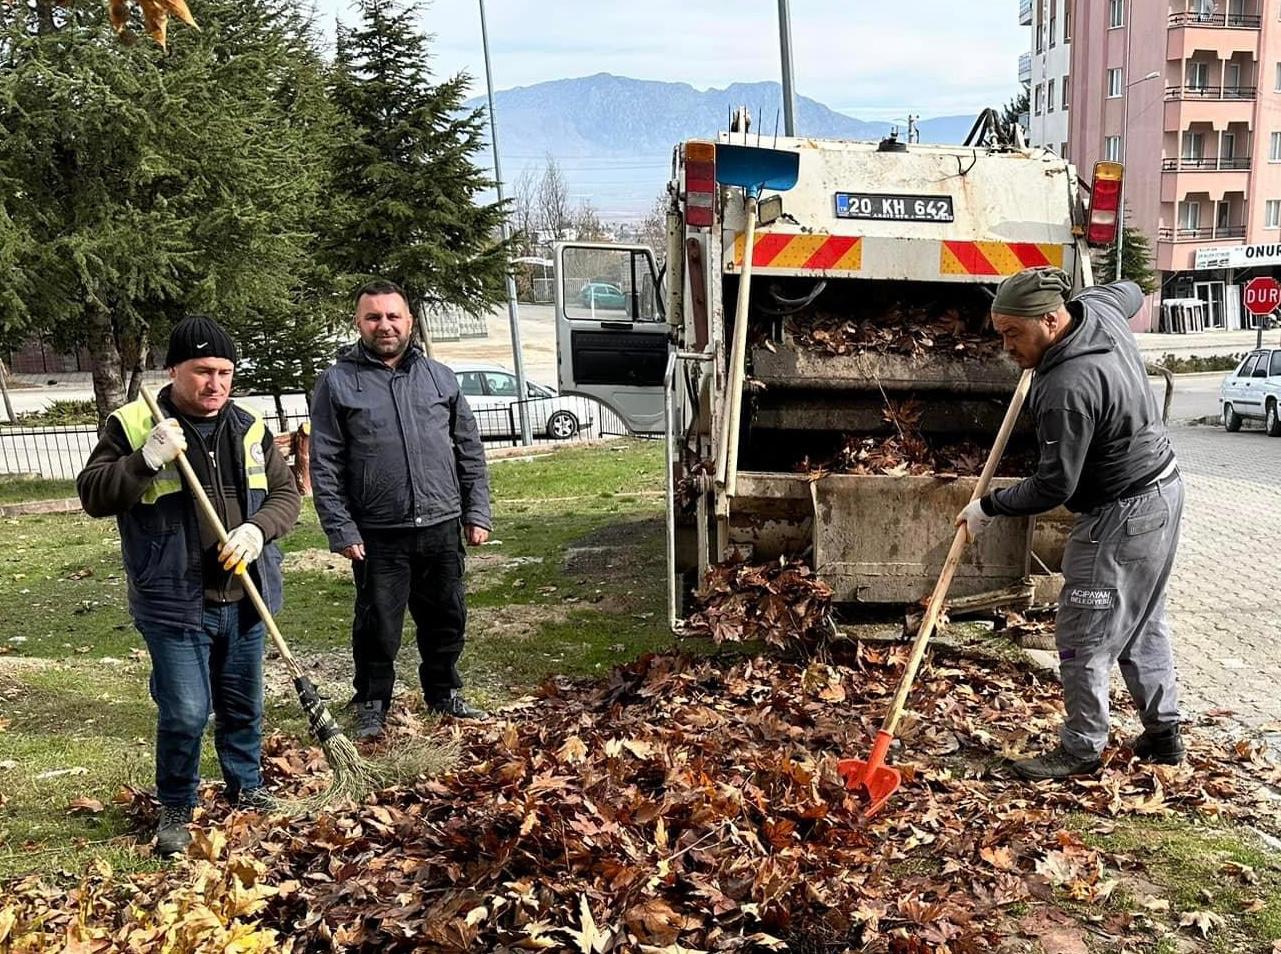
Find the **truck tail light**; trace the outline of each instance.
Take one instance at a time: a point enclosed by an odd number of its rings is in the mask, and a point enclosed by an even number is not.
[[[1099,161],[1094,166],[1086,239],[1090,246],[1107,246],[1116,240],[1119,211],[1122,197],[1123,167],[1119,162]]]
[[[691,140],[685,143],[685,157],[686,225],[692,227],[707,228],[713,226],[716,189],[715,160],[715,143],[708,141]]]

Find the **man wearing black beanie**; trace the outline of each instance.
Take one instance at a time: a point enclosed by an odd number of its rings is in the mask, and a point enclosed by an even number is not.
[[[229,400],[238,351],[228,333],[211,318],[193,316],[180,321],[172,330],[165,362],[172,382],[156,397],[167,418],[158,424],[141,398],[114,411],[76,484],[86,514],[118,518],[131,614],[152,658],[151,694],[159,710],[156,746],[156,786],[161,808],[155,850],[162,855],[181,853],[192,840],[187,830],[197,794],[201,741],[211,711],[215,717],[215,743],[229,798],[244,807],[262,807],[261,753],[263,624],[245,595],[237,567],[244,564],[273,613],[282,605],[281,554],[273,541],[292,529],[302,505],[292,476],[259,412]],[[224,546],[200,516],[174,462],[189,447],[188,460],[230,534]]]

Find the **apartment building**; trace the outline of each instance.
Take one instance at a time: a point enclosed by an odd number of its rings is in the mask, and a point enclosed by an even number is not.
[[[1031,28],[1032,50],[1022,55],[1019,62],[1019,81],[1028,87],[1029,95],[1028,130],[1030,143],[1043,146],[1061,156],[1068,155],[1070,89],[1069,76],[1071,52],[1072,20],[1071,16],[1072,0],[1020,0],[1020,24]]]
[[[1240,306],[1240,286],[1256,275],[1281,273],[1281,0],[1096,0],[1074,4],[1069,70],[1071,110],[1068,121],[1069,156],[1087,179],[1095,160],[1110,159],[1126,163],[1125,204],[1127,224],[1140,229],[1151,241],[1163,299],[1198,298],[1206,302],[1208,328],[1249,328],[1253,319]]]

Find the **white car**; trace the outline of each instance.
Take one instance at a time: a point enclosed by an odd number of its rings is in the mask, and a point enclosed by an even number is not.
[[[1250,352],[1238,366],[1224,378],[1220,388],[1221,419],[1226,430],[1232,433],[1240,429],[1244,419],[1262,420],[1269,436],[1281,436],[1281,350],[1261,349]]]
[[[526,380],[528,395],[524,402],[519,398],[515,373],[498,365],[455,361],[450,366],[458,378],[461,390],[474,414],[482,438],[515,438],[520,436],[520,405],[524,404],[533,434],[559,440],[569,439],[591,428],[594,422],[591,415],[593,402],[586,399],[559,396],[554,389]]]

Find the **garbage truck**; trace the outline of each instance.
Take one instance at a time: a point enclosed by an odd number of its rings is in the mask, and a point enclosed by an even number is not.
[[[1092,283],[1088,246],[1113,241],[1123,169],[1101,162],[1087,184],[1068,161],[1044,149],[1028,147],[988,109],[962,146],[786,137],[758,145],[744,114],[714,139],[684,141],[674,148],[665,248],[566,242],[555,248],[558,366],[561,392],[592,396],[615,411],[635,434],[661,435],[666,440],[668,616],[677,629],[707,568],[726,560],[802,559],[831,587],[837,603],[876,605],[912,603],[929,593],[952,539],[954,515],[965,505],[1019,375],[987,321],[995,286],[1028,265],[1064,268],[1078,288]],[[954,598],[987,593],[1057,569],[1064,534],[1061,520],[1001,520],[968,551],[951,587]],[[1035,466],[1035,440],[1026,418],[1011,442],[1004,485]],[[742,163],[754,164],[756,148],[764,159],[758,187],[743,185]],[[601,283],[619,291],[601,306],[593,287]]]

